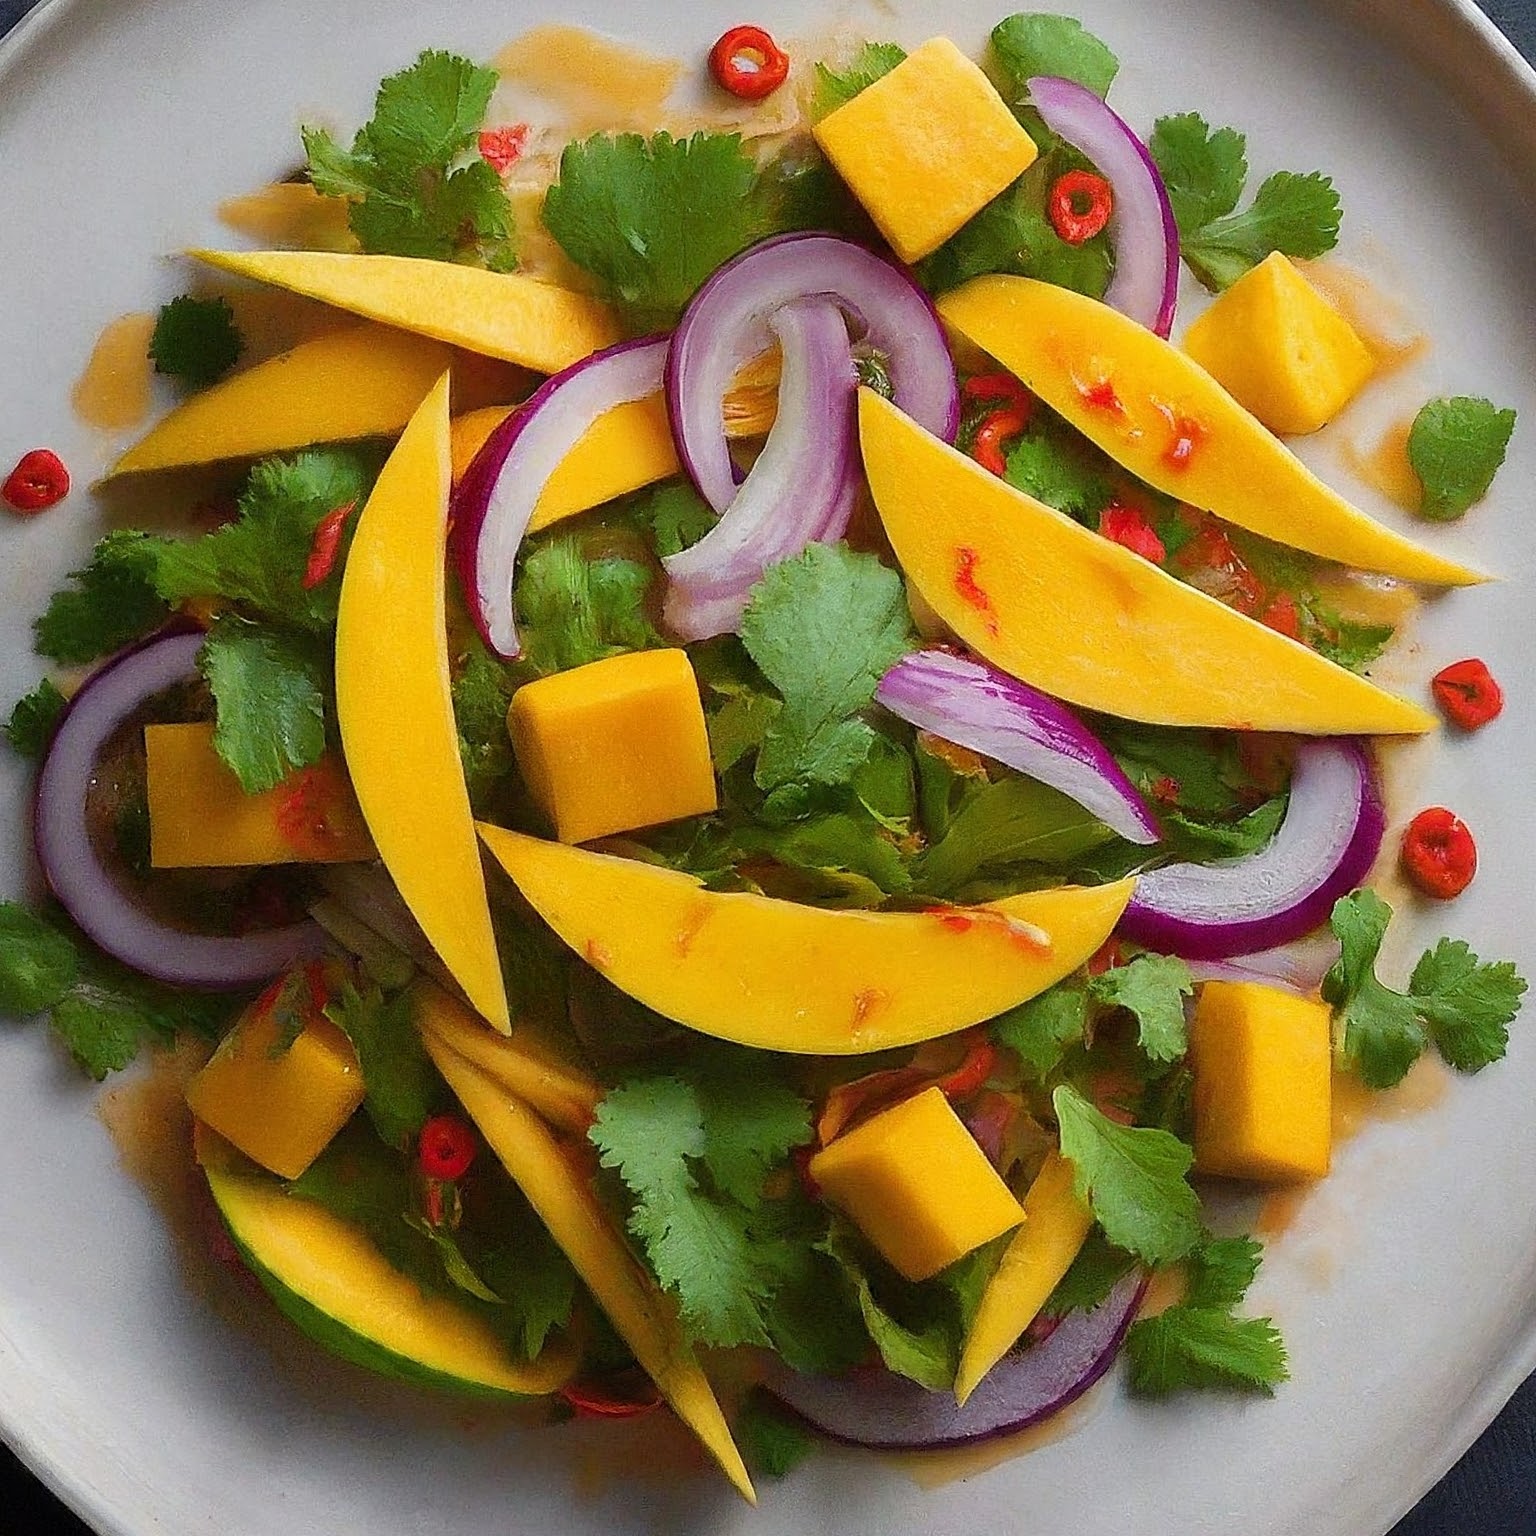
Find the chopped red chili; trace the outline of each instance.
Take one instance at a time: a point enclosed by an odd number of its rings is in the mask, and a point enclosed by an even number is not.
[[[1080,380],[1074,380],[1079,396],[1087,406],[1119,416],[1125,415],[1125,408],[1119,397],[1112,380],[1106,376],[1086,383]]]
[[[731,28],[716,41],[709,55],[710,71],[717,83],[730,94],[744,100],[761,100],[776,91],[788,77],[790,58],[776,43],[768,32],[757,26],[745,25]]]
[[[1481,659],[1469,658],[1444,667],[1432,680],[1432,692],[1437,704],[1448,719],[1462,730],[1471,731],[1489,723],[1502,712],[1504,701],[1502,688]]]
[[[1032,412],[1032,401],[1025,405],[1003,407],[988,414],[976,428],[973,438],[971,452],[973,459],[999,478],[1006,474],[1006,457],[1003,444],[1025,431]]]
[[[418,1160],[422,1172],[428,1179],[452,1183],[463,1178],[474,1162],[477,1150],[474,1135],[464,1121],[452,1114],[442,1114],[427,1120],[418,1134]]]
[[[1033,409],[1033,397],[1021,382],[1008,373],[999,372],[969,376],[961,386],[962,397],[968,402],[998,402],[1027,412]]]
[[[1300,639],[1300,610],[1294,598],[1290,593],[1282,591],[1275,594],[1258,616],[1261,623],[1293,639]]]
[[[641,1416],[658,1409],[662,1400],[659,1391],[651,1381],[638,1371],[617,1374],[609,1378],[578,1380],[560,1388],[560,1395],[578,1417],[621,1419]]]
[[[1187,469],[1196,451],[1209,434],[1204,423],[1176,411],[1171,407],[1159,403],[1155,407],[1168,424],[1171,436],[1169,443],[1162,456],[1164,463],[1177,470]]]
[[[30,450],[18,462],[0,489],[0,497],[15,511],[26,514],[36,513],[58,504],[69,494],[71,480],[67,467],[56,453],[46,448]]]
[[[1050,188],[1047,201],[1047,213],[1055,233],[1067,244],[1080,245],[1103,231],[1113,212],[1113,191],[1110,183],[1098,174],[1082,170],[1072,170],[1057,178]]]
[[[355,509],[356,502],[352,501],[327,513],[316,526],[302,584],[304,590],[311,590],[327,579],[334,569],[345,524]]]
[[[528,123],[520,123],[482,131],[478,135],[477,145],[480,156],[499,174],[505,174],[521,157],[526,147],[530,132]]]
[[[990,1078],[997,1063],[997,1049],[984,1035],[972,1043],[959,1066],[935,1083],[945,1095],[951,1099],[964,1098],[977,1092]]]
[[[954,582],[955,591],[968,605],[983,615],[990,634],[996,634],[998,622],[993,604],[989,595],[976,579],[976,569],[980,557],[975,549],[960,546],[956,552],[957,567]]]
[[[1418,890],[1434,899],[1447,900],[1462,894],[1474,878],[1477,867],[1477,849],[1472,833],[1454,813],[1444,807],[1432,807],[1417,814],[1408,825],[1402,840],[1400,859],[1405,872]]]
[[[1161,565],[1166,558],[1166,550],[1161,538],[1139,509],[1114,501],[1101,513],[1099,530],[1102,536],[1128,549],[1154,564]]]

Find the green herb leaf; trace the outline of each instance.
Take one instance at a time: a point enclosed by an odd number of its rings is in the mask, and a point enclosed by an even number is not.
[[[0,901],[0,1014],[13,1019],[24,1019],[57,1005],[76,983],[80,970],[78,953],[70,938],[23,905]]]
[[[993,56],[1008,80],[1015,103],[1025,101],[1026,81],[1035,76],[1061,76],[1084,86],[1103,99],[1120,67],[1110,48],[1071,17],[1044,13],[1023,13],[1007,17],[994,28],[990,38]]]
[[[516,771],[506,724],[507,713],[517,681],[513,671],[490,654],[487,648],[476,639],[464,657],[452,684],[452,697],[461,759],[471,803],[478,815],[484,811],[499,785]]]
[[[1007,454],[1005,478],[1012,487],[1088,525],[1113,501],[1113,489],[1101,465],[1081,438],[1061,430],[1036,429],[1018,440]]]
[[[655,577],[653,568],[620,554],[601,553],[589,558],[582,532],[557,532],[527,555],[515,592],[527,664],[545,674],[573,668],[620,653],[654,647],[663,643],[647,611],[646,598]]]
[[[216,622],[199,654],[199,663],[216,703],[215,750],[249,794],[271,790],[296,769],[314,764],[324,754],[328,663],[321,645],[308,637],[227,617]]]
[[[325,1015],[345,1033],[356,1051],[366,1094],[364,1105],[382,1141],[398,1149],[406,1148],[442,1102],[442,1083],[421,1042],[415,1025],[410,995],[403,992],[389,999],[376,985],[362,992],[348,981]]]
[[[691,484],[684,481],[669,481],[655,488],[640,500],[636,508],[636,519],[649,529],[657,555],[663,558],[675,555],[702,539],[716,524],[716,515]]]
[[[1148,147],[1164,181],[1181,236],[1194,237],[1205,225],[1234,212],[1248,178],[1245,135],[1229,127],[1213,131],[1198,113],[1186,113],[1157,119]]]
[[[1341,956],[1325,976],[1321,994],[1333,1006],[1343,1026],[1342,1053],[1368,1086],[1382,1090],[1401,1081],[1429,1043],[1415,1001],[1385,986],[1376,978],[1375,965],[1392,913],[1391,907],[1367,887],[1339,899],[1331,912],[1330,923],[1341,945]]]
[[[1035,1078],[1043,1080],[1060,1065],[1069,1048],[1083,1040],[1089,1019],[1089,996],[1085,987],[1069,979],[993,1020],[990,1028],[995,1039],[1015,1052],[1025,1067]]]
[[[785,1476],[814,1452],[818,1440],[805,1423],[782,1408],[762,1388],[754,1388],[744,1400],[733,1425],[733,1431],[744,1458],[753,1472],[776,1479]]]
[[[866,41],[845,68],[834,70],[821,61],[815,65],[816,78],[811,103],[811,118],[818,120],[850,101],[858,94],[898,66],[907,58],[906,50],[896,43]]]
[[[239,359],[244,343],[229,302],[221,297],[203,299],[183,294],[161,308],[148,349],[157,374],[176,376],[194,389],[211,385],[226,374]]]
[[[1111,1242],[1153,1265],[1170,1263],[1190,1253],[1201,1240],[1200,1201],[1186,1179],[1194,1157],[1189,1148],[1166,1130],[1121,1126],[1100,1112],[1077,1089],[1065,1084],[1055,1088],[1052,1099],[1060,1129],[1062,1154],[1074,1163],[1076,1191],[1089,1205]]]
[[[83,665],[108,655],[155,629],[169,617],[169,608],[151,584],[138,551],[143,535],[116,532],[98,542],[87,565],[69,574],[71,585],[55,593],[44,613],[33,622],[35,648],[40,655],[66,665]]]
[[[1440,521],[1457,519],[1485,496],[1503,461],[1517,419],[1514,409],[1500,409],[1484,398],[1456,397],[1433,399],[1420,410],[1410,430],[1407,447],[1409,460],[1422,486],[1421,515]]]
[[[4,728],[8,742],[19,755],[34,760],[42,758],[66,703],[64,696],[52,681],[45,678],[15,705]]]
[[[1410,978],[1409,991],[1441,1054],[1455,1069],[1472,1074],[1504,1056],[1508,1041],[1508,1024],[1518,1012],[1527,983],[1510,962],[1481,963],[1465,942],[1442,937],[1434,948],[1422,954]]]
[[[1090,1311],[1101,1305],[1109,1296],[1118,1282],[1135,1267],[1136,1260],[1131,1254],[1109,1242],[1100,1227],[1094,1227],[1064,1276],[1041,1309],[1048,1316],[1061,1317],[1072,1311]]]
[[[1090,982],[1091,996],[1104,1004],[1129,1010],[1137,1020],[1141,1050],[1155,1063],[1166,1064],[1181,1058],[1188,1048],[1183,999],[1193,994],[1194,984],[1187,963],[1176,957],[1142,953],[1123,965],[1106,970]]]
[[[1396,631],[1392,624],[1373,624],[1346,619],[1313,599],[1303,604],[1303,637],[1308,645],[1326,658],[1352,671],[1362,671],[1382,655],[1394,639]]]

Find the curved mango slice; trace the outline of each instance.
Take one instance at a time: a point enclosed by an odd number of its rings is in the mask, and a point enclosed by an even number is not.
[[[1346,565],[1428,583],[1465,586],[1488,578],[1414,543],[1370,518],[1328,487],[1192,359],[1144,327],[1105,305],[1058,286],[1020,277],[988,276],[973,280],[937,300],[943,320],[1013,373],[1124,468],[1156,489],[1270,539]]]
[[[1326,734],[1413,734],[1435,728],[1434,717],[1165,573],[1150,562],[1025,495],[926,432],[879,395],[863,387],[859,404],[864,463],[876,505],[903,571],[929,605],[967,645],[1005,671],[1071,703],[1122,717],[1162,724]]]
[[[326,252],[228,252],[197,250],[188,253],[222,270],[276,285],[381,322],[550,374],[622,338],[617,322],[606,306],[596,299],[518,274],[502,274],[430,259]]]
[[[704,1444],[742,1495],[755,1504],[755,1493],[717,1399],[682,1332],[674,1304],[636,1262],[624,1236],[592,1190],[591,1171],[562,1146],[538,1115],[428,1030],[422,1037],[429,1054],[468,1113],[667,1402]]]
[[[1046,989],[1088,959],[1110,934],[1133,890],[1134,879],[1092,888],[1068,887],[1014,896],[988,906],[907,913],[827,910],[743,892],[709,892],[688,874],[480,825],[487,846],[540,915],[573,949],[612,983],[654,1010],[704,1034],[760,1049],[829,1055],[868,1053],[944,1036],[994,1016]]]
[[[962,1406],[987,1373],[1028,1328],[1075,1259],[1093,1224],[1093,1216],[1075,1193],[1073,1164],[1052,1150],[1023,1200],[1024,1220],[1005,1250],[999,1265],[983,1294],[963,1348],[955,1386],[956,1399]]]
[[[360,807],[384,864],[431,945],[477,1010],[504,1034],[511,1031],[509,1012],[460,756],[452,702],[445,618],[447,514],[449,490],[449,380],[444,374],[406,427],[358,520],[343,579],[336,638],[337,711],[344,753]]]

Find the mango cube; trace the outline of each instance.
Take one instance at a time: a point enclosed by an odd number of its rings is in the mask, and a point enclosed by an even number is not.
[[[902,63],[814,126],[816,141],[902,260],[910,264],[932,252],[1023,173],[1037,159],[1037,147],[980,68],[945,37],[927,41]]]
[[[248,795],[214,749],[212,723],[147,725],[145,735],[152,866],[156,868],[229,867],[309,862],[346,862],[373,859],[375,852],[346,774],[332,756],[298,771],[269,792]]]
[[[1197,1169],[1204,1173],[1267,1181],[1294,1181],[1320,1178],[1329,1171],[1331,1147],[1331,1016],[1329,1006],[1261,983],[1212,981],[1203,985],[1191,1021],[1190,1058],[1194,1076],[1194,1144]]]
[[[287,1180],[299,1177],[363,1102],[365,1087],[356,1054],[344,1033],[308,1001],[309,975],[301,970],[255,1002],[188,1085],[185,1098],[194,1116],[263,1167]],[[281,1012],[284,1001],[303,1010],[304,1026],[292,1044],[283,1049]]]
[[[1376,370],[1372,354],[1346,319],[1307,280],[1282,252],[1275,252],[1233,284],[1190,327],[1183,349],[1261,422],[1277,433],[1302,434],[1318,430],[1353,399]]]
[[[924,1281],[973,1250],[1017,1226],[1024,1217],[1021,1206],[937,1086],[878,1113],[836,1139],[809,1161],[809,1172],[827,1200],[843,1209],[879,1252],[909,1281]]]
[[[665,649],[619,655],[528,683],[515,692],[508,714],[508,729],[520,768],[532,794],[552,822],[560,842],[575,843],[712,811],[717,807],[716,785],[701,700],[691,664],[683,649]]]

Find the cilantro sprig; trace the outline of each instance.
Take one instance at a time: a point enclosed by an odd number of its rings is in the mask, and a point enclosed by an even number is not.
[[[1106,96],[1120,66],[1113,51],[1072,17],[1048,13],[1021,13],[1009,16],[995,26],[990,37],[992,55],[1016,104],[1027,100],[1026,81],[1035,76],[1055,76],[1067,78],[1090,89],[1102,99]]]
[[[903,62],[907,56],[906,50],[896,43],[866,41],[845,66],[835,69],[821,61],[815,65],[815,85],[811,101],[811,116],[818,120],[845,104]]]
[[[10,746],[21,756],[32,759],[42,758],[66,702],[65,697],[50,679],[46,678],[15,704],[3,729]]]
[[[1517,420],[1514,409],[1500,409],[1487,399],[1465,396],[1430,400],[1418,413],[1410,430],[1407,446],[1409,461],[1422,486],[1421,515],[1439,521],[1455,520],[1486,495],[1502,463]]]
[[[160,309],[148,350],[157,373],[176,377],[192,388],[204,387],[221,379],[238,361],[245,341],[235,322],[234,310],[223,297],[203,298],[182,294]]]

